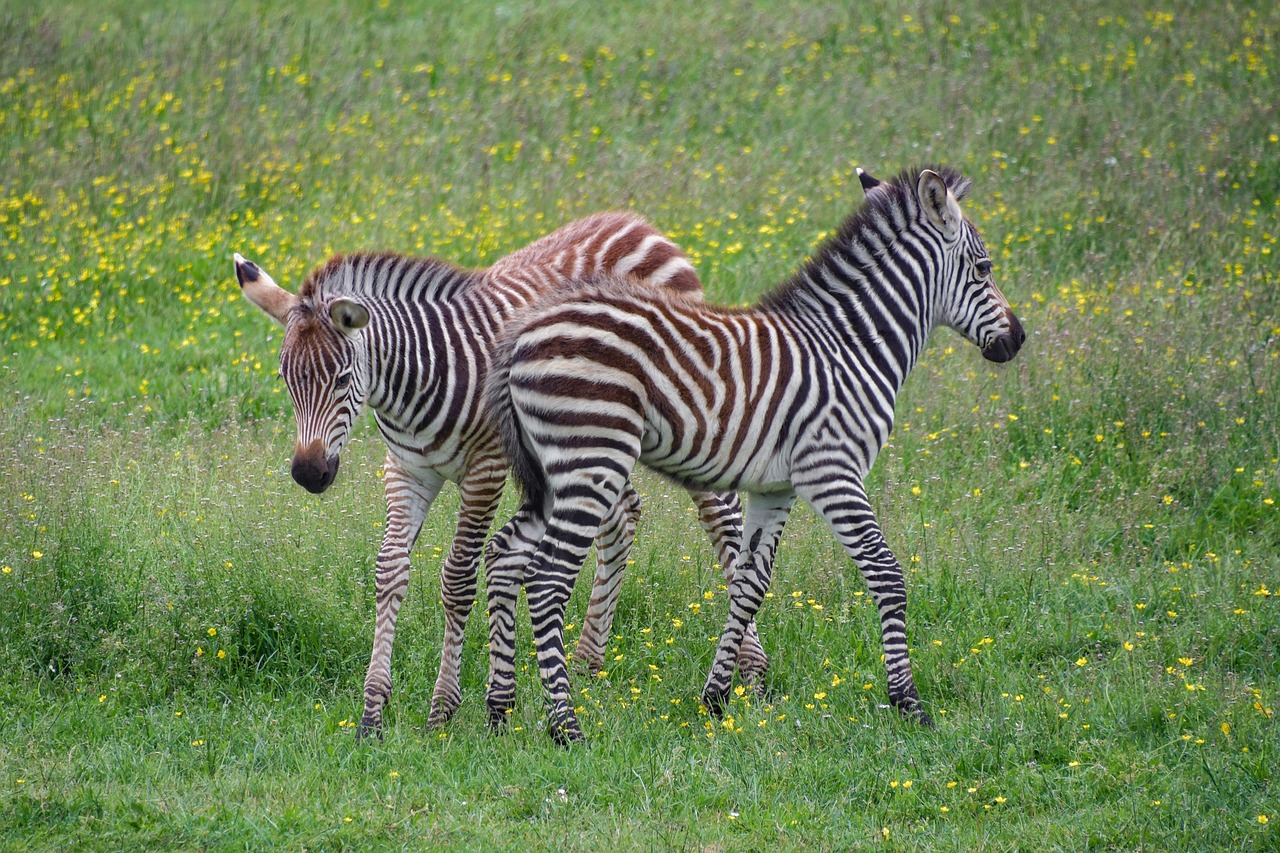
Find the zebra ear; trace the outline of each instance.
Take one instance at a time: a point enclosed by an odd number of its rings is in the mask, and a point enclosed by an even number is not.
[[[284,324],[290,311],[298,301],[295,295],[280,288],[268,274],[254,263],[244,258],[237,253],[233,253],[236,276],[244,297],[278,322]]]
[[[368,325],[370,321],[370,315],[367,308],[354,300],[347,297],[341,297],[334,300],[329,307],[329,316],[337,328],[346,335],[351,335]]]
[[[918,180],[917,191],[919,201],[928,219],[943,235],[948,240],[955,240],[960,232],[963,215],[955,198],[949,190],[945,182],[936,172],[926,169],[921,172]]]
[[[870,197],[871,191],[881,186],[882,182],[872,176],[860,167],[856,167],[856,172],[862,188],[867,196]]]

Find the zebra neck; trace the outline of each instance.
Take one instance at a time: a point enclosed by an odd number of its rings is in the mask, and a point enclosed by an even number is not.
[[[921,270],[922,275],[904,276],[901,269],[885,261],[883,252],[869,252],[864,247],[848,246],[842,251],[831,251],[810,265],[799,280],[792,298],[800,312],[818,317],[826,347],[839,351],[838,358],[854,357],[866,367],[879,373],[896,391],[900,390],[907,376],[918,360],[935,323],[935,300],[923,280],[934,277],[932,270]]]
[[[511,310],[487,297],[482,288],[471,288],[452,299],[414,302],[379,300],[370,304],[371,322],[363,339],[368,352],[369,403],[385,426],[406,435],[418,434],[438,416],[453,419],[471,415],[477,391],[484,381],[503,321]]]

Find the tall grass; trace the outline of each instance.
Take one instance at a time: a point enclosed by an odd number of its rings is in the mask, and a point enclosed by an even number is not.
[[[0,847],[398,846],[759,849],[764,847],[1270,849],[1277,845],[1280,534],[1279,124],[1273,95],[1280,13],[1264,4],[1060,5],[1038,11],[999,4],[541,4],[143,5],[112,1],[0,8],[0,230],[0,512]],[[280,332],[238,297],[229,255],[240,250],[292,288],[332,251],[382,247],[483,265],[579,214],[633,206],[682,242],[717,301],[748,302],[786,275],[860,200],[854,166],[882,175],[927,160],[953,163],[976,181],[966,210],[983,231],[1030,338],[1016,362],[994,368],[948,331],[938,333],[899,402],[895,435],[872,474],[871,492],[888,539],[909,573],[908,628],[920,691],[940,728],[922,733],[885,709],[877,618],[860,581],[819,521],[802,509],[789,525],[760,626],[773,662],[766,696],[737,695],[723,722],[704,715],[696,699],[726,613],[722,581],[683,494],[642,475],[646,511],[601,678],[575,678],[590,748],[561,752],[548,743],[533,663],[522,670],[512,733],[494,740],[483,727],[485,630],[473,623],[464,652],[464,707],[444,732],[423,731],[443,626],[434,579],[456,515],[456,497],[444,495],[413,554],[417,574],[398,631],[386,741],[357,745],[352,734],[373,625],[372,562],[381,533],[380,438],[362,423],[334,490],[317,500],[288,479],[293,419],[274,367]]]

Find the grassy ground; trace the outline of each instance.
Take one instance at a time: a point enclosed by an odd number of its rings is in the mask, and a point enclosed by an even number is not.
[[[239,3],[159,6],[114,1],[0,8],[0,395],[0,673],[0,847],[617,848],[1272,849],[1279,846],[1280,684],[1280,122],[1275,99],[1280,11],[1262,4],[1059,4],[1038,13],[976,0],[942,4],[485,4],[352,3],[333,9]],[[544,736],[535,670],[522,672],[515,730],[496,740],[483,729],[484,631],[474,618],[465,650],[464,708],[444,732],[423,731],[442,623],[433,583],[457,503],[443,496],[414,555],[418,574],[400,625],[386,741],[357,745],[352,734],[372,629],[372,563],[382,523],[377,432],[362,424],[334,489],[318,500],[288,479],[292,416],[274,368],[280,333],[237,295],[229,255],[240,250],[292,288],[332,251],[382,247],[482,265],[581,213],[631,205],[681,240],[718,301],[747,302],[787,273],[859,200],[854,165],[882,175],[925,160],[952,162],[976,181],[967,211],[982,229],[1031,338],[1014,364],[994,368],[951,332],[939,332],[899,403],[897,430],[871,481],[881,522],[909,573],[909,627],[920,690],[940,728],[921,732],[886,711],[875,608],[829,536],[805,510],[789,526],[760,630],[774,661],[767,698],[737,697],[723,723],[706,717],[696,700],[727,605],[707,546],[681,493],[645,478],[646,512],[603,678],[577,678],[590,747],[561,752]]]

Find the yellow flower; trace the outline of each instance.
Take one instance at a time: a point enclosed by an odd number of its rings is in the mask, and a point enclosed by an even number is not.
[[[41,559],[43,556],[43,552],[36,550],[32,550],[31,554],[34,559]]]
[[[1257,823],[1266,825],[1269,821],[1268,816],[1264,814],[1257,815]]]
[[[220,659],[225,659],[226,653],[224,649],[219,649],[216,656]]]
[[[1083,657],[1079,657],[1075,662],[1078,667],[1084,667],[1087,663],[1087,659]]]
[[[207,630],[207,635],[214,638],[217,634],[217,628],[212,627]]]

